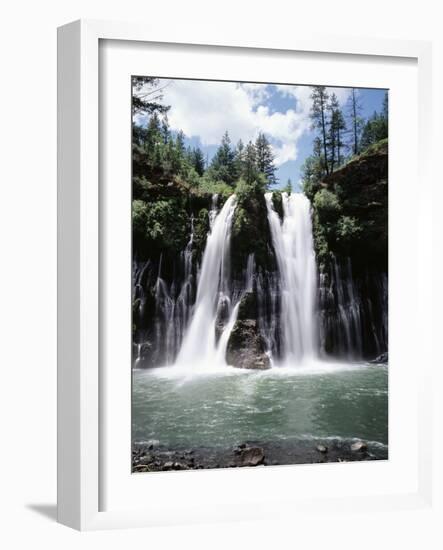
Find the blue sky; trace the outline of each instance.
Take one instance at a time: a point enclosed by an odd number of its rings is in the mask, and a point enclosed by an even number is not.
[[[310,128],[311,90],[309,86],[256,84],[212,81],[184,80],[170,80],[162,79],[162,85],[167,84],[164,90],[163,104],[170,105],[168,117],[171,128],[176,131],[181,130],[185,133],[187,144],[200,147],[210,160],[215,152],[224,132],[229,132],[234,146],[240,138],[246,143],[250,140],[254,140],[260,131],[266,134],[273,147],[279,185],[285,185],[289,177],[295,185],[300,181],[300,170],[305,158],[312,153],[312,142],[316,134]],[[358,89],[358,96],[362,109],[361,116],[366,118],[381,109],[385,91],[376,89]],[[330,87],[327,91],[336,93],[345,114],[347,110],[347,102],[351,89]]]

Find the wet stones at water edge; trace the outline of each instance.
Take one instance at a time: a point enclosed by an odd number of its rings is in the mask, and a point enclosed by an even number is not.
[[[134,450],[132,459],[133,463],[132,469],[133,473],[154,471],[173,471],[194,469],[198,468],[194,462],[193,451],[182,451],[178,452],[170,451],[162,451],[154,450],[151,444],[147,451],[145,447],[141,447]]]
[[[351,444],[351,451],[356,452],[363,452],[367,451],[368,447],[366,443],[362,441],[359,440]]]
[[[357,440],[350,444],[350,451],[354,453],[358,452],[365,453],[368,451],[368,446],[366,442],[359,440]],[[316,446],[316,450],[320,453],[324,454],[328,453],[329,450],[327,446],[323,444],[319,444]]]
[[[240,466],[257,466],[263,464],[265,460],[265,456],[263,448],[259,447],[250,447],[245,444],[241,444],[236,448],[234,450],[235,460],[229,465],[233,467]]]
[[[388,362],[388,352],[386,352],[381,354],[373,360],[369,362],[376,364],[387,364]]]
[[[274,465],[363,461],[381,459],[388,459],[387,450],[379,450],[374,454],[375,450],[362,440],[349,440],[345,441],[336,439],[325,443],[320,441],[304,440],[268,443],[254,442],[240,444],[234,447],[222,448],[199,447],[194,449],[171,450],[158,446],[135,445],[132,457],[132,473],[163,471],[178,471],[183,470],[265,466]]]

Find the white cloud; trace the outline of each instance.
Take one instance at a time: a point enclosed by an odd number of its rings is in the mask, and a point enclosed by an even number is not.
[[[297,142],[309,128],[310,123],[309,116],[311,105],[311,88],[307,86],[272,85],[262,84],[204,81],[182,80],[170,80],[163,91],[164,98],[163,103],[171,106],[168,116],[171,127],[176,130],[181,130],[189,137],[198,137],[203,146],[219,144],[223,134],[227,129],[234,145],[240,138],[245,142],[255,140],[259,132],[263,132],[270,138],[275,156],[275,162],[277,166],[296,159],[298,153]],[[293,106],[283,111],[269,109],[270,99],[275,90],[285,98],[294,98]],[[344,104],[349,94],[349,88],[328,88],[328,91],[336,93],[340,103]]]
[[[276,157],[276,164],[280,165],[289,160],[295,160],[297,156],[296,142],[309,127],[307,113],[297,108],[288,109],[284,112],[272,112],[267,105],[272,91],[272,86],[257,84],[242,84],[227,82],[215,82],[172,80],[164,91],[164,103],[172,106],[167,116],[173,129],[181,129],[189,137],[197,136],[203,145],[216,145],[227,129],[234,144],[241,138],[244,142],[255,139],[260,131],[265,133],[271,140]]]
[[[310,97],[312,92],[311,87],[307,86],[283,85],[277,85],[276,87],[281,94],[286,97],[293,97],[296,101],[296,109],[299,114],[304,116],[306,119],[308,118],[312,102]]]

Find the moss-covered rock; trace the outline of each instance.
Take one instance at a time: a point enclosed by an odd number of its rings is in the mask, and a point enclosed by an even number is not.
[[[234,278],[240,278],[245,267],[249,255],[254,254],[255,263],[257,267],[266,270],[271,270],[275,269],[275,260],[269,226],[267,218],[267,213],[266,204],[264,196],[264,190],[261,185],[256,185],[252,184],[248,192],[236,192],[237,198],[237,206],[234,215],[232,231],[231,248],[231,257],[233,273]]]
[[[273,192],[272,197],[273,206],[275,211],[276,211],[280,218],[280,220],[283,220],[283,206],[282,193],[280,192]]]

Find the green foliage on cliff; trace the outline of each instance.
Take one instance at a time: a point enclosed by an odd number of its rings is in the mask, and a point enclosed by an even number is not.
[[[257,174],[256,179],[252,181],[248,181],[242,178],[239,179],[237,183],[235,189],[235,193],[237,198],[237,202],[240,206],[251,197],[257,197],[264,194],[266,187],[266,181],[265,177],[261,174]]]
[[[325,188],[323,188],[314,195],[313,204],[317,211],[319,216],[320,221],[327,222],[336,221],[338,217],[341,210],[341,206],[337,195],[333,192]]]
[[[256,265],[263,268],[268,268],[272,260],[269,250],[270,235],[267,219],[267,212],[264,194],[266,187],[266,178],[259,174],[256,180],[249,182],[243,179],[238,180],[235,190],[237,205],[234,215],[232,231],[232,242],[231,249],[233,272],[239,276],[246,266],[246,261],[250,253],[254,254]]]
[[[206,208],[201,208],[198,212],[196,217],[194,220],[194,242],[196,250],[200,253],[203,251],[206,241],[207,235],[209,231],[209,210]]]
[[[209,195],[216,194],[220,195],[226,198],[231,195],[233,191],[232,187],[227,184],[223,181],[215,181],[210,178],[208,174],[204,174],[198,181],[192,189],[194,193],[195,192]]]
[[[144,201],[140,200],[134,200],[132,204],[132,226],[134,234],[141,237],[145,237],[146,227],[146,223],[147,205]]]
[[[188,214],[180,200],[173,198],[174,199],[162,200],[148,203],[137,199],[133,201],[132,215],[133,219],[134,236],[145,241],[152,250],[178,252],[182,250],[186,244],[187,240],[189,220]]]
[[[337,235],[336,237],[338,242],[345,243],[350,243],[354,241],[358,240],[362,233],[362,227],[356,217],[348,216],[342,216],[338,219],[336,229]]]
[[[327,266],[332,253],[337,256],[353,257],[353,264],[381,264],[386,267],[387,257],[387,219],[388,193],[387,178],[388,174],[387,155],[387,139],[383,139],[367,148],[364,152],[354,158],[341,168],[314,186],[308,186],[313,208],[313,232],[317,258],[321,268]]]

